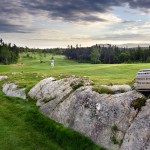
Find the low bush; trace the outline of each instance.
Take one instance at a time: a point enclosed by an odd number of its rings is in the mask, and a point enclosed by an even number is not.
[[[114,124],[111,128],[111,137],[110,138],[113,144],[116,144],[121,145],[122,144],[122,140],[117,139],[117,133],[119,130],[119,128]]]
[[[145,107],[146,99],[144,98],[139,98],[137,99],[132,101],[131,106],[132,107],[134,107],[135,111],[137,108],[139,112],[144,105]]]
[[[120,131],[119,130],[118,128],[115,124],[111,127],[111,131],[114,132]]]
[[[110,89],[106,87],[102,86],[95,86],[95,88],[94,86],[92,90],[98,92],[100,94],[105,94],[103,93],[108,94],[114,94],[114,92]]]
[[[84,86],[84,81],[81,80],[79,83],[72,82],[70,85],[71,86],[73,90],[75,90],[81,87],[82,86]]]

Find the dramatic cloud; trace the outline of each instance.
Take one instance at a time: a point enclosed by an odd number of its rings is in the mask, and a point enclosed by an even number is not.
[[[133,8],[137,8],[144,9],[142,8],[146,9],[149,9],[150,7],[150,1],[148,0],[126,0],[127,2],[128,4],[129,2],[129,6]]]
[[[68,21],[73,22],[80,22],[78,21],[87,22],[101,22],[110,21],[112,20],[107,20],[107,18],[103,18],[100,16],[94,14],[101,13],[109,13],[112,9],[115,6],[123,6],[127,4],[132,8],[137,8],[146,9],[145,11],[150,8],[150,1],[148,0],[140,1],[142,0],[119,0],[121,1],[115,0],[93,0],[95,1],[87,0],[36,0],[2,0],[4,1],[0,1],[0,12],[1,16],[5,18],[10,24],[13,24],[13,23],[9,21],[15,20],[13,22],[18,22],[17,18],[22,20],[19,22],[26,20],[28,24],[28,18],[32,19],[32,16],[36,16],[41,15],[42,12],[46,12],[49,18],[55,20],[55,19]]]
[[[104,18],[99,18],[98,16],[96,17],[92,14],[99,13],[103,13],[110,12],[112,9],[112,7],[128,5],[130,5],[128,6],[134,9],[136,8],[145,9],[143,8],[148,9],[150,8],[150,1],[148,0],[140,1],[142,0],[119,0],[121,1],[115,0],[93,0],[95,1],[87,0],[75,0],[77,1],[71,0],[35,0],[29,1],[31,0],[27,0],[23,2],[22,1],[22,5],[30,10],[40,10],[47,11],[49,15],[52,19],[60,19],[68,21],[80,21],[82,20],[91,22],[96,21],[103,21],[106,19]],[[82,17],[83,14],[87,16],[88,17]]]
[[[35,9],[36,11],[40,10],[47,11],[50,18],[53,19],[65,20],[66,21],[73,22],[77,21],[77,22],[81,21],[90,22],[95,22],[99,21],[100,22],[109,21],[105,19],[95,15],[95,14],[100,13],[105,13],[110,11],[111,10],[111,6],[117,6],[121,5],[120,2],[111,0],[109,1],[105,1],[93,0],[95,1],[87,0],[75,0],[77,1],[71,0],[50,0],[52,1],[46,0],[39,1],[35,0],[32,0],[32,2],[28,0],[25,1],[21,4],[29,10],[34,10],[32,11],[33,13]]]
[[[4,1],[0,1],[0,32],[4,33],[6,32],[7,34],[7,32],[11,33],[15,32],[20,33],[26,33],[31,32],[27,30],[28,26],[28,24],[32,22],[32,15],[31,15],[23,9],[21,5],[21,1],[19,0],[11,0],[13,1],[6,0],[2,0]]]
[[[97,39],[101,40],[108,37],[108,39],[112,40],[121,39],[125,40],[128,38],[133,38],[139,34],[138,37],[140,37],[140,35],[149,33],[148,28],[150,27],[149,18],[144,14],[150,12],[150,0],[88,0],[0,0],[0,33],[7,33],[6,37],[10,33],[17,33],[20,37],[26,36],[26,39],[30,39],[31,35],[35,41],[42,39],[47,39],[52,41],[58,39],[60,41],[64,39],[69,40],[69,36],[75,44],[77,38],[79,36],[70,36],[73,34],[79,34],[83,35],[87,34],[87,39],[85,40],[90,40],[88,37],[100,35],[101,37]],[[51,31],[57,29],[65,32],[65,34],[55,33]],[[122,36],[114,37],[112,32],[116,32],[121,33]],[[133,34],[133,36],[122,35],[127,32]],[[141,16],[141,12],[144,15],[140,18],[137,17]],[[141,22],[137,22],[138,19],[142,20]],[[109,36],[104,36],[107,32]],[[45,28],[50,30],[46,31],[44,30]],[[81,36],[81,39],[80,40],[85,38]],[[24,33],[29,33],[25,35]],[[39,32],[44,31],[41,33]]]
[[[6,33],[8,32],[11,33],[17,32],[15,33],[29,33],[29,31],[25,31],[23,26],[19,25],[14,25],[7,23],[9,22],[1,21],[0,19],[0,32],[3,33],[7,32]]]

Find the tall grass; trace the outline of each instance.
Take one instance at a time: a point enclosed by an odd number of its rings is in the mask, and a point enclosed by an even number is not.
[[[93,143],[90,139],[70,129],[65,128],[64,126],[46,117],[39,112],[33,101],[29,100],[31,101],[26,102],[18,98],[13,98],[5,96],[0,90],[0,98],[1,96],[0,103],[0,149],[5,150],[84,150],[82,149],[91,150],[104,150],[104,148],[101,148]]]

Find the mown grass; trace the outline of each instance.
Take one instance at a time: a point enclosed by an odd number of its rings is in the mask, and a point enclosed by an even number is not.
[[[101,148],[96,145],[88,138],[87,138],[80,134],[70,129],[68,129],[46,117],[41,114],[38,110],[38,109],[31,100],[27,102],[17,98],[13,98],[5,96],[0,90],[0,145],[0,149],[3,150],[84,150],[82,149],[91,150],[104,150],[104,148]]]
[[[22,65],[23,66],[14,64],[15,65],[9,65],[3,66],[5,65],[0,65],[0,73],[5,74],[12,72],[22,72],[27,73],[27,72],[40,74],[40,76],[57,76],[55,77],[62,76],[72,75],[81,76],[86,76],[96,84],[108,84],[110,83],[115,84],[119,84],[132,83],[135,77],[138,70],[145,68],[149,68],[149,63],[122,64],[98,64],[80,63],[70,60],[66,60],[64,56],[62,56],[58,55],[54,56],[55,62],[55,66],[53,70],[52,68],[51,70],[49,61],[52,56],[48,54],[47,55],[47,56],[43,58],[44,63],[40,63],[39,59],[37,54],[33,56],[34,58],[35,59],[26,58],[22,57],[26,54],[21,54],[21,58],[20,58],[19,62],[24,64]],[[29,54],[32,55],[34,54]]]

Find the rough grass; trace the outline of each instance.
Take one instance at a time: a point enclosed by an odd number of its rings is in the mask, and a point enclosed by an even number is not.
[[[95,86],[91,89],[94,91],[98,92],[100,94],[114,94],[114,92],[110,89],[107,87],[99,86]]]
[[[46,117],[39,113],[38,109],[35,105],[35,101],[31,101],[28,97],[28,103],[18,98],[13,98],[5,96],[0,89],[0,149],[5,150],[65,150],[81,150],[85,149],[90,150],[102,150],[105,148],[101,148],[93,143],[90,139],[70,129],[68,129]],[[55,76],[58,78],[64,77],[64,76],[69,74],[67,70],[66,72],[63,67],[69,63],[76,64],[78,63],[65,60],[63,56],[55,56],[56,63],[56,67],[52,70],[49,64],[49,60],[52,56],[48,56],[44,59],[45,63],[40,63],[37,55],[35,55],[34,59],[23,57],[23,54],[20,59],[18,64],[6,65],[0,65],[0,74],[4,75],[8,75],[9,78],[0,82],[0,88],[6,81],[14,82],[18,84],[20,88],[25,87],[27,92],[37,83],[41,80],[49,76]]]
[[[136,100],[132,101],[131,106],[132,107],[136,110],[136,108],[139,112],[144,105],[145,107],[146,102],[146,98],[137,98],[139,99],[134,99]]]
[[[82,86],[84,86],[84,81],[80,81],[79,83],[74,82],[69,85],[71,86],[73,90],[75,90],[81,87]]]
[[[65,128],[61,125],[44,116],[39,112],[37,108],[32,101],[30,101],[26,102],[20,99],[7,97],[0,90],[0,127],[0,149],[3,150],[84,150],[82,149],[91,150],[104,150],[104,148],[101,148],[96,145],[88,138],[87,138],[80,134],[70,129]]]

